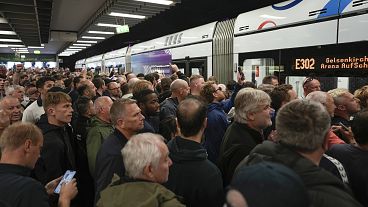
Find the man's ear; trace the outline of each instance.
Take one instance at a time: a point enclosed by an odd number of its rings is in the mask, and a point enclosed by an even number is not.
[[[24,150],[27,152],[29,152],[31,148],[32,144],[32,143],[31,139],[26,139],[26,141],[24,143]]]
[[[125,123],[123,119],[118,119],[117,121],[117,125],[120,126],[122,126],[124,129]]]
[[[150,178],[153,178],[154,177],[152,171],[152,167],[149,163],[149,165],[146,165],[143,170],[144,175]]]
[[[246,118],[251,121],[253,121],[255,118],[255,112],[247,112],[246,114]]]
[[[50,108],[47,108],[46,113],[50,115],[54,115],[55,111],[56,110],[52,107],[48,107]]]

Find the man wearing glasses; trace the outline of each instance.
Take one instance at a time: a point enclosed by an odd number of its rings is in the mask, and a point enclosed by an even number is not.
[[[313,77],[307,77],[303,82],[303,86],[304,94],[303,98],[304,98],[310,93],[316,91],[321,91],[321,86],[320,81]]]
[[[110,98],[114,101],[121,98],[122,94],[120,87],[120,85],[118,83],[114,82],[110,82],[108,85],[108,91],[110,95]]]

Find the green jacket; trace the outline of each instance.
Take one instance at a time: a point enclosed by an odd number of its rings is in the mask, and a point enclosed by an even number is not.
[[[104,140],[112,133],[114,129],[112,125],[109,123],[107,123],[96,117],[91,118],[91,127],[88,131],[88,133],[86,143],[88,161],[90,173],[94,176],[96,157],[99,150]]]
[[[160,184],[147,181],[134,181],[116,185],[114,183],[101,192],[101,197],[96,206],[99,207],[116,207],[120,206],[149,207],[182,207],[186,206],[179,202],[176,195],[172,192]]]

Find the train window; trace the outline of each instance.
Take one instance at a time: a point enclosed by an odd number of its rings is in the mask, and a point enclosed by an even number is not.
[[[276,72],[280,72],[281,69],[283,72],[283,67],[277,66],[275,66],[275,62],[273,58],[257,58],[253,59],[245,59],[242,66],[246,81],[251,81],[258,85],[262,84],[262,81],[265,76],[271,75],[275,75]]]
[[[172,45],[173,36],[170,36],[169,43],[167,44]]]
[[[183,35],[183,33],[180,33],[178,37],[177,44],[180,44],[181,43],[181,39]]]
[[[165,46],[168,46],[169,38],[171,37],[167,36],[169,37],[166,37],[165,44]]]
[[[177,42],[178,35],[177,33],[174,37],[173,42],[173,44],[176,44]]]

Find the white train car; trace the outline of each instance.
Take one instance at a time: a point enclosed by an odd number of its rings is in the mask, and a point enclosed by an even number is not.
[[[177,64],[180,70],[188,76],[195,74],[200,74],[206,76],[212,75],[212,63],[212,42],[216,25],[216,21],[208,24],[165,36],[145,42],[140,43],[132,46],[131,51],[131,68],[134,73],[144,73],[144,74],[156,71],[160,73],[168,75],[171,74],[170,65],[168,64]]]
[[[102,70],[106,73],[110,73],[113,70],[121,73],[126,72],[127,65],[126,64],[126,59],[128,48],[129,47],[124,47],[126,48],[123,48],[109,52],[104,54],[103,60],[104,70]]]
[[[101,71],[103,66],[103,54],[95,56],[85,59],[87,60],[85,62],[87,70],[90,70],[94,72],[97,71]]]

